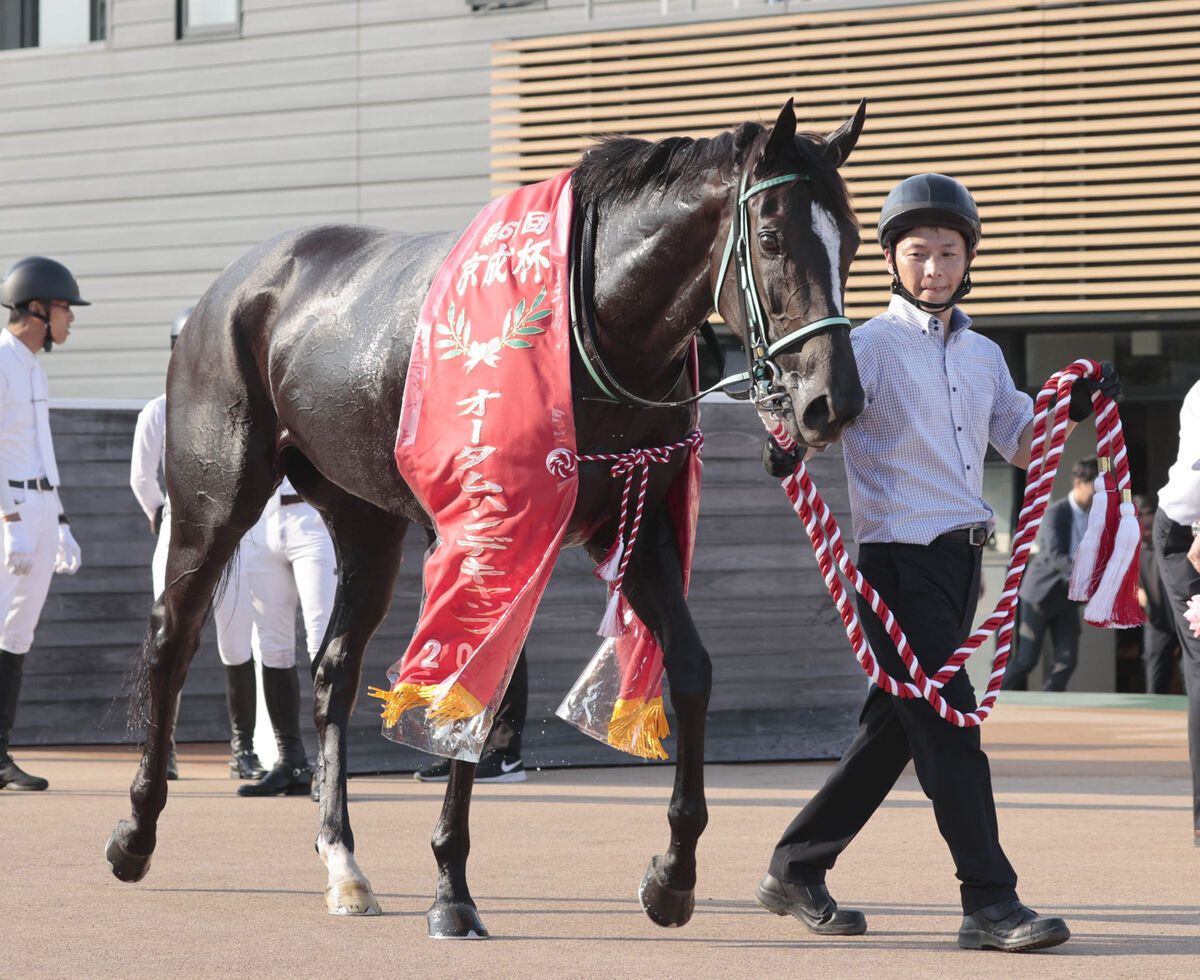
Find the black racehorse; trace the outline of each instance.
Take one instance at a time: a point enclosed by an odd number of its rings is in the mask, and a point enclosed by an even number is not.
[[[339,572],[335,606],[314,670],[314,716],[319,735],[320,828],[316,846],[328,870],[327,906],[332,913],[363,914],[380,910],[355,858],[346,795],[346,728],[360,684],[364,648],[389,609],[408,523],[431,524],[396,470],[393,453],[411,344],[425,293],[457,235],[407,235],[365,226],[329,225],[288,233],[261,244],[226,268],[198,302],[169,368],[166,477],[173,515],[165,591],[154,604],[135,670],[131,718],[148,722],[143,756],[131,787],[132,818],[118,822],[105,854],[119,880],[139,881],[148,870],[166,794],[168,724],[222,571],[283,476],[323,515],[336,545]],[[798,133],[791,100],[770,130],[750,122],[708,140],[609,138],[583,155],[573,176],[576,252],[585,257],[572,369],[577,448],[582,455],[675,444],[693,429],[697,416],[690,372],[681,369],[697,332],[717,305],[732,329],[746,340],[748,384],[760,410],[781,413],[795,438],[814,447],[829,444],[861,410],[863,397],[842,311],[842,293],[860,234],[839,169],[858,139],[865,107],[827,138]],[[674,458],[651,471],[642,529],[625,576],[625,596],[662,647],[677,732],[676,778],[668,813],[670,845],[652,864],[640,892],[647,915],[662,925],[682,925],[691,915],[696,843],[708,820],[703,787],[704,724],[711,683],[711,664],[684,602],[679,551],[664,498],[684,459]],[[467,887],[468,813],[475,765],[455,761],[433,843],[439,877],[428,923],[434,936],[486,936]],[[616,535],[622,484],[603,463],[583,463],[566,541],[602,558]]]

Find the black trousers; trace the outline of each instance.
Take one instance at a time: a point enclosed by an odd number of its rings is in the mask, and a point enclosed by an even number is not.
[[[979,728],[959,728],[941,719],[924,699],[900,699],[872,686],[861,714],[858,734],[824,785],[788,827],[773,853],[769,871],[779,880],[810,884],[819,882],[881,804],[911,758],[922,789],[933,804],[937,824],[955,862],[964,914],[1016,896],[1016,874],[1001,849],[987,756],[982,752]],[[926,673],[935,674],[969,634],[978,598],[982,551],[964,543],[936,543],[926,546],[900,544],[861,544],[857,566],[895,614]],[[897,679],[908,678],[907,671],[881,623],[860,596],[857,608],[872,648],[882,668]],[[970,711],[978,704],[964,668],[941,691],[950,704],[962,711]]]
[[[1180,644],[1173,625],[1169,630],[1161,629],[1147,621],[1143,626],[1142,649],[1142,658],[1144,662],[1146,693],[1165,694],[1170,693],[1175,667],[1175,653]]]
[[[1043,690],[1063,692],[1078,663],[1078,648],[1081,631],[1079,606],[1072,602],[1047,604],[1031,602],[1021,599],[1020,604],[1016,651],[1008,666],[1002,686],[1006,689],[1026,690],[1028,675],[1037,665],[1041,657],[1045,636],[1049,631],[1052,647],[1052,659],[1044,675]]]
[[[1200,594],[1200,573],[1188,562],[1187,553],[1193,541],[1190,527],[1176,523],[1161,508],[1156,514],[1153,527],[1153,540],[1164,590],[1164,598],[1173,610],[1182,651],[1181,668],[1188,698],[1188,719],[1189,749],[1193,786],[1193,828],[1200,831],[1200,639],[1194,636],[1184,616],[1189,596]]]

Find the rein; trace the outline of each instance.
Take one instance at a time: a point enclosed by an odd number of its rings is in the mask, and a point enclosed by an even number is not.
[[[572,335],[586,370],[609,401],[645,408],[676,408],[693,404],[712,392],[748,382],[746,391],[729,394],[736,399],[752,399],[761,410],[768,411],[789,396],[777,385],[780,372],[773,358],[801,346],[810,338],[833,328],[850,329],[850,322],[845,316],[827,317],[808,324],[773,342],[769,340],[766,316],[754,276],[751,245],[745,231],[749,226],[747,202],[758,193],[777,185],[810,178],[798,173],[780,175],[746,188],[748,169],[742,173],[734,219],[725,246],[714,293],[714,309],[720,315],[719,296],[727,274],[731,255],[735,263],[744,331],[743,344],[747,359],[747,370],[730,376],[686,399],[668,401],[643,398],[622,386],[601,356],[595,322],[594,298],[597,209],[594,201],[586,206],[578,245],[573,238],[572,251],[578,251],[578,262],[572,260],[570,294]],[[724,354],[707,319],[698,328],[708,347],[713,351],[724,372]],[[674,391],[687,367],[686,358],[679,376],[667,391]]]
[[[1009,658],[1018,587],[1047,504],[1066,440],[1071,386],[1081,378],[1099,378],[1102,370],[1096,361],[1081,359],[1053,375],[1040,392],[1036,404],[1030,466],[1005,583],[995,610],[932,678],[925,674],[891,611],[846,555],[838,524],[811,481],[803,460],[780,482],[803,522],[828,591],[838,610],[854,653],[872,683],[901,698],[924,698],[944,720],[959,727],[973,727],[982,723],[992,712]],[[997,646],[984,699],[974,711],[965,713],[947,704],[939,689],[953,677],[971,654],[994,632]],[[840,570],[884,624],[912,680],[899,682],[883,671],[873,657],[855,610],[834,569]],[[1123,434],[1115,403],[1097,391],[1091,393],[1096,410],[1098,453],[1112,459],[1118,489],[1127,500],[1130,484]],[[788,452],[797,448],[781,421],[762,419],[773,439]],[[1049,442],[1045,444],[1050,398],[1056,398]]]

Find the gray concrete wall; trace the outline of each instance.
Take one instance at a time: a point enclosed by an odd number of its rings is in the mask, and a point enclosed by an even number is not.
[[[689,606],[714,662],[708,757],[715,760],[835,757],[847,745],[867,683],[842,633],[840,620],[824,589],[803,528],[778,485],[760,466],[761,425],[748,405],[717,396],[706,399],[701,413],[705,442],[701,513]],[[128,486],[129,452],[137,410],[54,409],[51,417],[62,477],[62,497],[85,560],[76,576],[55,576],[29,658],[13,744],[89,744],[125,741],[123,680],[144,633],[151,602],[149,564],[155,541]],[[563,551],[529,638],[530,702],[527,742],[529,759],[538,764],[621,762],[629,758],[582,735],[552,714],[601,641],[594,633],[604,610],[604,590],[581,548]],[[391,611],[368,649],[351,736],[352,765],[358,771],[416,767],[423,757],[385,741],[379,734],[379,703],[365,695],[367,686],[386,686],[385,670],[403,654],[416,616],[424,535],[413,529]],[[183,742],[228,739],[223,673],[210,624],[185,683],[178,735]],[[820,490],[849,533],[844,471],[836,449],[810,465]],[[302,677],[306,703],[312,686]]]

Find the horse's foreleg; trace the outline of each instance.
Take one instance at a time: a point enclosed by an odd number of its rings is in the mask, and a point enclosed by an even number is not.
[[[468,888],[466,877],[466,864],[470,849],[469,826],[469,811],[476,764],[455,760],[451,764],[448,784],[441,813],[431,842],[438,868],[438,878],[434,901],[427,913],[430,938],[472,939],[488,937]]]
[[[315,846],[327,868],[326,906],[331,915],[376,915],[382,910],[354,855],[354,840],[347,803],[347,729],[360,682],[366,645],[388,611],[400,563],[402,539],[408,523],[355,498],[337,497],[320,501],[334,536],[338,557],[338,588],[322,651],[313,662],[314,718],[319,738],[317,777],[320,806],[320,826]],[[328,498],[333,494],[328,488],[317,496]]]
[[[692,916],[696,878],[696,846],[708,820],[703,774],[705,722],[711,686],[711,663],[686,606],[678,545],[667,507],[660,506],[649,523],[644,523],[623,584],[629,602],[663,649],[670,700],[676,716],[677,752],[675,781],[667,816],[672,836],[665,854],[654,856],[639,890],[639,899],[648,916],[660,926],[684,925]]]

